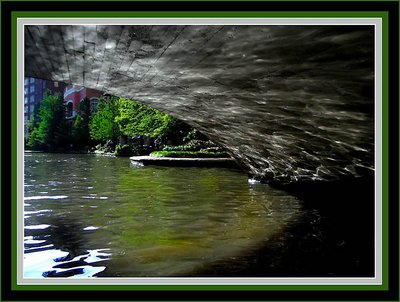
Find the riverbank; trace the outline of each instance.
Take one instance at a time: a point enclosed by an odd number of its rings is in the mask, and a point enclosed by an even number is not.
[[[54,154],[80,154],[97,155],[108,156],[112,156],[116,157],[114,152],[109,152],[97,151],[72,151],[54,152],[43,151],[33,150],[24,150],[25,153],[35,153]]]
[[[239,168],[239,167],[235,160],[231,158],[186,158],[164,157],[140,156],[134,156],[129,158],[133,165],[150,165],[163,166],[198,167],[220,167],[235,168]]]

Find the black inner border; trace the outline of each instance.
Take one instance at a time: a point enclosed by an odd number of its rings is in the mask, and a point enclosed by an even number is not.
[[[2,1],[1,6],[1,67],[2,84],[1,97],[1,124],[2,152],[1,174],[2,178],[1,229],[2,248],[1,253],[1,300],[50,301],[71,301],[75,300],[102,301],[112,300],[133,301],[165,300],[182,301],[217,300],[233,301],[270,300],[280,301],[297,300],[314,301],[318,300],[399,301],[399,193],[398,189],[399,181],[399,115],[399,3],[395,1],[375,1],[367,2],[345,1],[336,2],[332,1],[321,1],[315,2],[295,1],[279,2],[275,1],[261,2],[252,1],[228,2],[207,2],[195,1],[191,2],[165,1],[156,2],[130,1],[88,1],[84,2],[66,1],[49,2],[45,1],[30,1],[6,2]],[[11,254],[11,169],[11,102],[11,12],[16,11],[130,11],[138,11],[385,11],[389,13],[389,156],[390,163],[389,172],[389,290],[385,291],[372,290],[362,291],[313,291],[309,290],[299,291],[265,291],[261,290],[253,291],[226,291],[222,290],[210,291],[196,290],[192,291],[174,290],[152,291],[148,290],[100,291],[15,291],[11,290],[11,258],[15,256]]]

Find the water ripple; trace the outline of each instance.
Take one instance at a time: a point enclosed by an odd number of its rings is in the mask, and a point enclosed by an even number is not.
[[[25,226],[25,229],[32,230],[45,229],[50,227],[50,225],[44,224],[40,224],[42,225],[37,225]]]
[[[99,229],[97,228],[99,227],[90,226],[88,227],[86,227],[82,230],[87,231],[91,231]]]
[[[24,200],[33,200],[50,199],[64,199],[69,197],[65,195],[60,195],[58,196],[38,196],[24,197]]]

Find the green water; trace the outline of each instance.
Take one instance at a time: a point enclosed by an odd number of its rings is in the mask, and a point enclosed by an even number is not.
[[[194,271],[210,267],[215,263],[223,261],[228,265],[247,265],[236,262],[268,243],[269,239],[283,231],[287,226],[295,222],[300,214],[300,205],[298,200],[284,192],[265,185],[249,182],[247,176],[239,171],[219,168],[130,167],[129,159],[89,155],[25,153],[24,242],[24,278],[58,277],[91,277],[190,276]]]

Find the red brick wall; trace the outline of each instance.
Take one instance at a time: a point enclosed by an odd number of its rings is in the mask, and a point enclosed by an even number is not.
[[[70,85],[65,88],[64,93],[64,100],[65,104],[68,104],[71,100],[73,103],[73,111],[77,112],[78,110],[79,105],[80,101],[87,97],[90,99],[95,97],[98,98],[102,95],[102,92],[96,90],[78,86],[74,86],[74,90],[75,91],[69,92],[69,91],[73,86],[71,85]]]

